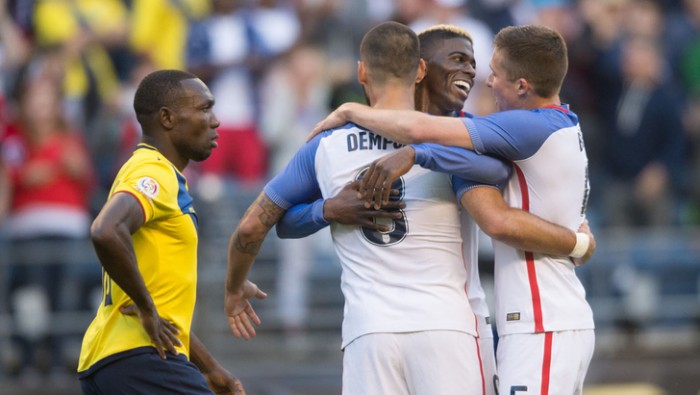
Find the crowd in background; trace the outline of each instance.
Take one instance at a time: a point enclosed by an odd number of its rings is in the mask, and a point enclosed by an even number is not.
[[[419,30],[438,23],[456,24],[473,34],[478,77],[465,109],[480,116],[493,111],[493,102],[484,82],[488,75],[492,36],[504,25],[539,23],[558,29],[569,45],[570,67],[561,97],[580,116],[589,158],[592,189],[588,214],[592,228],[617,227],[700,226],[700,145],[700,0],[171,0],[0,0],[0,220],[3,238],[14,244],[86,238],[90,221],[102,204],[115,174],[141,136],[132,108],[133,93],[142,76],[155,69],[188,69],[207,83],[217,100],[214,110],[220,121],[218,147],[207,161],[187,168],[190,186],[204,201],[217,199],[232,188],[257,189],[286,163],[314,125],[341,102],[365,100],[356,78],[357,51],[362,34],[381,21],[396,20]],[[56,280],[70,271],[59,261],[50,270],[13,261],[9,289],[8,308],[15,313],[32,297],[51,312],[86,299],[84,295],[73,299],[57,295]],[[49,350],[61,347],[51,338],[19,339],[29,356],[36,345],[46,343]],[[308,246],[285,255],[300,265],[309,260],[296,258],[310,251]],[[300,326],[303,313],[288,310],[291,327]],[[99,284],[99,267],[80,275]],[[280,279],[308,271],[308,267],[295,267]]]

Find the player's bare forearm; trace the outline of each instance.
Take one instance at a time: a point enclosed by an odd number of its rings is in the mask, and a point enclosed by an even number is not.
[[[221,366],[194,333],[190,334],[190,359],[193,362],[206,378],[209,386],[215,394],[228,394],[245,395],[245,391],[241,383],[236,377]]]
[[[247,210],[230,240],[228,254],[228,272],[226,286],[230,292],[238,292],[247,278],[250,269],[257,255],[268,232],[281,218],[285,211],[269,199],[263,192],[257,197],[255,201]]]
[[[522,210],[509,207],[503,199],[498,189],[490,187],[478,187],[465,192],[462,197],[461,203],[469,212],[483,231],[494,239],[521,250],[545,254],[561,256],[568,256],[576,244],[576,236],[574,231],[545,220]]]
[[[132,233],[136,232],[143,222],[143,214],[139,202],[132,196],[125,193],[118,193],[107,202],[93,223],[90,229],[90,236],[97,255],[101,264],[109,276],[133,301],[142,312],[152,312],[155,308],[151,296],[147,289],[138,267],[131,237]]]
[[[220,364],[214,358],[195,334],[194,332],[190,332],[190,358],[191,360],[203,374],[210,372],[215,369],[220,368]]]
[[[267,296],[254,284],[247,280],[249,271],[258,253],[267,233],[282,216],[285,211],[270,200],[263,192],[247,210],[231,238],[229,245],[228,268],[225,287],[225,310],[229,326],[236,337],[241,337],[247,340],[255,336],[254,325],[260,325],[260,320],[247,299],[254,297],[263,299]]]

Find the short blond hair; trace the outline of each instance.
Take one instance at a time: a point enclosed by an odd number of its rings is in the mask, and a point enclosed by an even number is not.
[[[417,34],[420,42],[420,50],[421,58],[427,60],[431,59],[437,47],[444,42],[444,40],[456,38],[462,38],[468,40],[471,45],[473,45],[473,40],[469,32],[457,26],[445,24],[440,24],[429,27]]]
[[[451,36],[462,37],[468,40],[473,43],[473,40],[469,32],[466,30],[454,25],[444,24],[439,24],[427,28],[418,33],[419,40],[423,40],[424,37],[427,37],[435,34],[439,35],[441,34]]]

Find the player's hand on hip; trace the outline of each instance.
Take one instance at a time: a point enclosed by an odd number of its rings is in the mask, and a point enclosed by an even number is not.
[[[584,233],[588,234],[590,240],[589,243],[588,248],[585,254],[580,258],[573,258],[573,261],[576,266],[580,266],[584,264],[590,260],[594,253],[596,248],[596,242],[594,236],[591,231],[588,225],[588,221],[586,218],[577,231],[578,232]]]
[[[377,209],[388,205],[391,194],[391,187],[394,181],[401,176],[407,173],[414,166],[415,151],[412,147],[407,146],[382,157],[372,163],[362,178],[359,191],[366,201],[366,207],[373,207]]]
[[[325,201],[323,209],[323,215],[326,220],[346,225],[357,225],[367,228],[379,231],[386,231],[390,230],[388,225],[377,223],[376,218],[387,218],[397,220],[402,219],[402,214],[399,209],[404,208],[405,204],[401,201],[391,201],[385,206],[378,210],[366,207],[364,198],[359,194],[359,190],[361,181],[358,180],[351,183],[346,184],[337,195]],[[390,191],[393,196],[400,194],[398,190],[394,189]]]
[[[166,359],[165,351],[168,351],[175,355],[179,354],[176,347],[183,345],[177,336],[180,332],[172,323],[159,316],[155,307],[146,311],[140,309],[135,305],[130,305],[119,308],[121,313],[127,315],[137,315],[148,335],[155,347],[159,355],[162,359]]]
[[[257,285],[246,279],[246,281],[238,292],[225,291],[225,309],[229,326],[234,336],[248,340],[256,335],[255,329],[253,324],[260,325],[261,321],[249,302],[249,298],[265,299],[268,295],[258,288]]]

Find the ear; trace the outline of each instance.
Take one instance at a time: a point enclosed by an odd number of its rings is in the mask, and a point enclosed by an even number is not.
[[[358,76],[358,82],[362,85],[366,85],[367,81],[367,72],[366,67],[362,61],[358,61],[358,72],[357,70]]]
[[[516,85],[517,93],[519,97],[523,97],[527,96],[532,87],[527,80],[523,78],[519,78],[516,82]]]
[[[416,84],[420,83],[425,77],[427,74],[427,67],[425,61],[421,58],[419,61],[417,73],[415,81]]]
[[[160,123],[164,129],[169,130],[173,128],[175,124],[175,113],[168,107],[164,106],[160,108],[158,114],[158,118]]]

